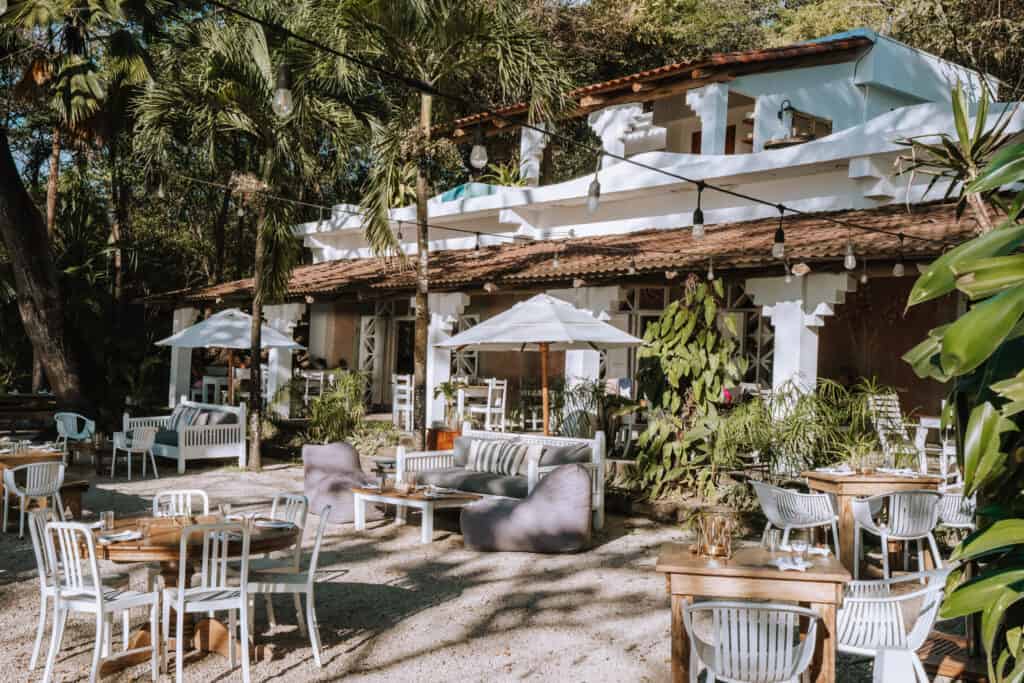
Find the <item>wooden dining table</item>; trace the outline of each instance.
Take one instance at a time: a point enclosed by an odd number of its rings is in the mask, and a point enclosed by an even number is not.
[[[119,563],[133,563],[158,562],[165,587],[177,587],[179,577],[181,532],[186,525],[216,523],[222,521],[220,515],[200,515],[189,517],[156,517],[145,515],[117,518],[114,525],[116,530],[138,529],[145,534],[141,539],[115,542],[106,544],[96,543],[97,558]],[[234,636],[223,622],[215,618],[205,618],[193,624],[189,615],[185,617],[185,637],[190,639],[194,650],[215,652],[228,657],[230,640]],[[152,641],[148,623],[131,633],[128,650],[108,657],[101,666],[101,675],[106,675],[148,660]],[[284,529],[253,526],[250,538],[250,556],[285,550],[301,541],[299,528]],[[201,556],[203,538],[197,534],[190,539],[188,558]],[[257,661],[268,659],[273,655],[270,646],[253,647],[253,659]],[[229,543],[228,553],[234,557],[241,553],[241,540]],[[195,572],[190,559],[184,575],[191,577]],[[174,650],[174,639],[164,634],[168,641],[168,648]]]
[[[810,490],[833,494],[836,498],[839,520],[839,536],[840,558],[845,567],[852,572],[854,567],[854,545],[855,525],[853,517],[852,502],[855,498],[879,495],[900,491],[919,490],[938,490],[943,480],[940,476],[919,474],[912,476],[879,472],[864,474],[857,472],[846,474],[824,471],[810,470],[802,473]]]
[[[844,585],[852,579],[850,572],[832,555],[825,556],[811,555],[812,566],[804,571],[781,571],[772,561],[789,553],[767,551],[759,546],[748,546],[737,548],[730,559],[711,559],[692,552],[690,544],[668,543],[661,547],[656,566],[657,571],[665,574],[671,605],[671,673],[673,683],[684,683],[690,679],[690,644],[683,621],[683,609],[697,597],[710,597],[728,600],[760,600],[797,602],[816,611],[822,620],[818,641],[811,664],[811,680],[817,683],[835,683],[837,609],[841,606]]]

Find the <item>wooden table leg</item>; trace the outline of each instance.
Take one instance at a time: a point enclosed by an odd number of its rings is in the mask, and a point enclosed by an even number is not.
[[[836,649],[837,645],[836,634],[836,605],[831,603],[812,603],[811,608],[819,614],[822,620],[819,626],[820,631],[811,665],[811,682],[816,683],[836,683]]]
[[[852,511],[853,496],[837,495],[839,510],[839,534],[840,558],[843,565],[853,574],[855,564],[858,560],[854,556],[854,530],[855,526]]]
[[[671,667],[673,683],[686,683],[689,677],[690,657],[690,644],[683,620],[683,609],[693,601],[691,596],[671,594]]]

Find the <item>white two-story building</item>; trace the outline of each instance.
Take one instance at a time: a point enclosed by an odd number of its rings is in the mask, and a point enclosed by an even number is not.
[[[544,181],[559,142],[535,130],[517,127],[524,105],[468,116],[437,131],[469,145],[481,133],[488,139],[517,139],[523,187],[469,184],[430,199],[431,238],[429,388],[456,374],[535,381],[540,360],[529,354],[450,352],[433,344],[536,293],[549,291],[637,335],[675,295],[690,272],[705,278],[709,269],[726,282],[728,312],[740,322],[742,349],[750,361],[749,380],[773,387],[793,380],[809,386],[820,376],[848,380],[870,375],[905,392],[904,407],[937,408],[940,387],[917,380],[899,357],[934,327],[952,318],[961,304],[954,296],[904,312],[905,299],[920,264],[976,233],[970,212],[958,222],[953,206],[938,202],[946,188],[940,183],[926,197],[927,175],[899,173],[898,158],[910,152],[898,141],[925,134],[954,133],[950,91],[958,83],[976,102],[985,87],[998,94],[997,82],[865,29],[786,47],[716,55],[697,61],[674,64],[581,88],[570,94],[605,149],[639,164],[603,157],[587,175],[556,184]],[[371,374],[373,403],[388,406],[392,374],[413,371],[413,273],[375,258],[366,244],[358,208],[343,204],[322,220],[295,226],[313,261],[294,270],[288,303],[266,308],[267,323],[295,334],[326,367],[358,368]],[[245,280],[156,298],[175,305],[174,329],[193,323],[203,308],[245,306],[253,283]],[[552,369],[568,378],[629,377],[637,365],[632,351],[558,353]],[[702,181],[766,201],[766,205],[708,189],[700,194],[707,234],[697,239],[692,230],[698,187],[679,178]],[[415,251],[415,207],[392,208],[391,219],[407,253]],[[189,352],[175,351],[169,395],[172,404],[189,382]],[[785,254],[781,259],[771,254],[781,203],[805,213],[784,218]],[[271,391],[291,375],[291,356],[271,352]],[[997,103],[989,117],[1012,116],[1007,132],[1016,135],[1024,128],[1024,113]],[[596,174],[601,190],[598,208],[587,210],[588,189]],[[442,401],[428,403],[428,422],[442,418]],[[828,217],[883,232],[846,228]],[[791,274],[796,263],[810,268],[802,277]],[[843,264],[851,247],[857,265]]]

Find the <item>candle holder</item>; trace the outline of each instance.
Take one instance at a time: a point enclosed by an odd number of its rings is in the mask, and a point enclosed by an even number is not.
[[[736,522],[734,512],[727,508],[707,508],[697,513],[693,521],[693,527],[696,537],[694,546],[698,554],[705,557],[728,559],[732,557],[732,536],[736,527]]]

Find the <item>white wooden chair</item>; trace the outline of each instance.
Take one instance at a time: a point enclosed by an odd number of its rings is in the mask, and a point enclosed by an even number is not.
[[[392,405],[393,421],[401,430],[409,432],[413,431],[414,411],[414,396],[413,375],[396,375],[392,376]]]
[[[248,592],[252,594],[261,593],[267,595],[268,603],[272,594],[292,594],[296,600],[297,618],[300,631],[304,635],[308,632],[315,661],[318,667],[322,666],[320,651],[320,640],[315,616],[314,595],[315,578],[323,536],[329,520],[331,506],[327,505],[321,512],[313,550],[305,573],[295,566],[295,571],[285,573],[269,572],[253,572],[249,576]],[[302,620],[301,595],[306,595],[305,621]],[[301,559],[301,549],[299,555]]]
[[[18,499],[19,511],[19,538],[23,538],[27,509],[30,500],[40,498],[45,499],[56,509],[59,519],[64,521],[64,510],[60,492],[64,480],[65,466],[62,462],[44,462],[24,465],[3,470],[4,495],[3,508],[3,529],[6,534],[8,522],[10,499],[12,495]],[[17,483],[23,473],[24,483]]]
[[[209,498],[205,491],[194,489],[190,490],[169,490],[158,492],[154,497],[152,503],[152,516],[171,516],[199,514],[199,503],[201,503],[202,515],[209,515]]]
[[[685,606],[683,612],[683,621],[691,642],[690,665],[690,682],[697,683],[700,668],[707,671],[706,683],[713,683],[717,679],[737,683],[767,683],[796,682],[809,665],[815,648],[820,617],[811,609],[786,604],[733,601],[708,601]],[[699,614],[710,626],[710,631],[695,626],[694,621]],[[806,636],[801,640],[800,619],[807,620]]]
[[[112,623],[112,616],[119,612],[123,614],[122,635],[123,648],[127,649],[130,609],[148,606],[150,614],[150,632],[154,643],[160,643],[158,616],[159,594],[155,592],[142,592],[109,588],[104,585],[99,571],[93,535],[90,526],[81,523],[51,522],[46,525],[44,535],[47,560],[53,571],[54,622],[44,676],[44,683],[51,681],[54,663],[61,647],[66,622],[69,611],[95,615],[96,633],[89,679],[90,683],[98,681],[101,659],[110,655]],[[157,681],[159,646],[154,645],[150,659],[152,680]]]
[[[868,406],[872,422],[879,440],[884,457],[889,465],[896,465],[897,458],[910,454],[917,455],[920,468],[922,452],[918,450],[916,443],[910,437],[901,409],[898,396],[893,392],[868,396]]]
[[[179,570],[177,587],[163,589],[162,625],[165,633],[169,633],[171,608],[176,612],[176,634],[184,633],[184,614],[189,613],[210,613],[218,611],[229,611],[229,662],[232,669],[236,666],[237,650],[242,649],[242,680],[246,683],[250,682],[249,645],[249,616],[247,590],[250,535],[248,527],[241,523],[218,523],[185,526],[182,531],[179,549]],[[239,556],[240,576],[237,584],[231,579],[228,569],[231,542],[241,541],[241,552]],[[200,569],[189,584],[189,547],[195,534],[202,536],[202,546],[199,558],[192,558],[195,568]],[[175,643],[176,653],[175,667],[176,683],[182,683],[183,673],[184,638],[178,636]],[[162,669],[167,671],[166,644],[165,639],[161,648]],[[240,612],[240,648],[236,646],[236,622]]]
[[[806,494],[775,486],[759,481],[751,481],[763,511],[768,520],[763,534],[763,538],[773,526],[783,530],[782,544],[788,544],[791,529],[804,529],[822,527],[831,528],[836,558],[840,560],[840,547],[838,533],[838,519],[833,498],[829,494],[819,493]]]
[[[113,480],[115,476],[116,463],[119,451],[124,452],[127,463],[128,481],[132,479],[132,455],[141,453],[142,467],[142,476],[146,477],[146,462],[147,456],[152,467],[154,478],[159,478],[158,472],[153,452],[157,431],[157,427],[137,427],[128,433],[122,432],[114,432],[113,439],[112,458],[110,475]]]
[[[944,569],[906,575],[890,579],[875,581],[855,581],[847,584],[844,590],[843,606],[837,612],[837,650],[844,653],[874,657],[873,683],[886,683],[892,681],[915,681],[919,683],[930,683],[916,652],[928,636],[936,619],[941,603],[949,569]]]
[[[48,601],[56,596],[58,576],[57,565],[50,565],[50,557],[46,549],[46,525],[53,521],[57,521],[52,508],[41,508],[28,513],[29,528],[40,582],[40,612],[36,637],[28,670],[35,670],[37,664],[47,617],[47,611]]]
[[[508,380],[489,378],[487,382],[487,403],[482,405],[470,404],[465,408],[470,415],[481,415],[484,419],[484,431],[506,431],[506,415],[508,388]]]
[[[68,454],[68,441],[88,441],[95,433],[96,426],[94,421],[76,413],[70,412],[57,412],[54,416],[58,436],[56,442],[60,445],[65,456]]]
[[[938,474],[943,480],[945,486],[957,486],[962,484],[962,478],[957,461],[956,442],[950,428],[943,428],[940,418],[932,417],[921,417],[918,424],[914,430],[914,444],[919,454],[920,471],[924,474],[930,474],[929,458],[934,458],[938,461],[939,470]],[[931,430],[937,431],[939,435],[939,443],[928,443],[928,435]]]
[[[863,547],[862,532],[867,532],[880,537],[884,579],[890,578],[888,541],[899,541],[905,544],[917,540],[919,570],[925,568],[923,543],[926,539],[936,567],[942,568],[943,564],[933,532],[938,520],[938,504],[941,494],[935,491],[921,490],[911,490],[852,500],[852,512],[854,519],[854,579],[859,578],[859,569]],[[889,511],[886,523],[877,522],[876,517],[884,506]],[[910,556],[904,553],[905,570]]]
[[[976,496],[964,497],[962,490],[950,489],[941,492],[941,496],[938,503],[938,526],[945,528],[972,531],[976,529]]]

